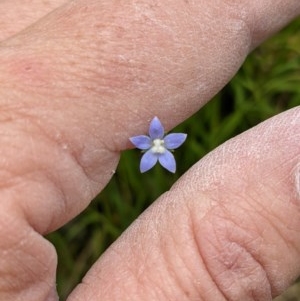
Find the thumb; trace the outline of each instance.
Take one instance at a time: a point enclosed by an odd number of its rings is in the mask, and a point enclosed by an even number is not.
[[[247,132],[229,141],[205,157],[180,179],[177,184],[142,215],[104,255],[94,266],[70,296],[68,301],[149,300],[172,300],[239,301],[270,300],[284,290],[300,274],[300,142],[300,108],[298,107],[269,120]]]

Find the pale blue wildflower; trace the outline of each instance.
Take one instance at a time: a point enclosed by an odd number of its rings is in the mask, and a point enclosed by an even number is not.
[[[147,171],[151,169],[158,161],[164,168],[173,173],[175,173],[176,169],[176,162],[174,157],[171,151],[177,148],[183,144],[186,139],[187,134],[181,133],[172,133],[164,136],[164,129],[158,117],[154,117],[150,124],[149,131],[149,136],[143,135],[136,136],[129,138],[133,145],[142,150],[145,151],[141,159],[140,166],[140,170],[142,173]]]

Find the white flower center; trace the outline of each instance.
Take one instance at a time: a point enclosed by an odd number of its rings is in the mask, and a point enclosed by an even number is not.
[[[164,145],[164,140],[160,139],[154,139],[152,143],[152,145],[151,149],[153,153],[160,153],[158,154],[164,153],[166,149]]]

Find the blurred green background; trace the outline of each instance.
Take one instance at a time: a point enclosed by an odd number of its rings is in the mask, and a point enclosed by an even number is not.
[[[247,59],[238,73],[226,87],[211,101],[197,113],[176,128],[174,132],[183,132],[188,133],[188,138],[184,145],[176,151],[175,156],[178,164],[177,173],[173,175],[164,170],[159,166],[144,174],[139,173],[139,163],[141,155],[138,150],[131,150],[123,153],[117,171],[110,183],[82,214],[65,226],[47,237],[55,246],[57,250],[59,263],[57,275],[57,286],[63,301],[72,288],[78,283],[89,268],[109,245],[129,226],[132,221],[160,195],[167,190],[186,170],[210,151],[228,139],[250,128],[268,118],[290,108],[300,105],[300,19],[297,19],[280,33],[255,50]],[[295,301],[300,300],[300,291],[297,284],[275,301]]]

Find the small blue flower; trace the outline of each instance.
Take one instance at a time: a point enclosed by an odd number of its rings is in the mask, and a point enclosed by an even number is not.
[[[173,173],[175,173],[176,169],[176,162],[174,157],[170,150],[172,151],[182,145],[186,139],[187,134],[181,133],[173,133],[169,134],[164,137],[164,129],[158,117],[154,117],[150,124],[149,131],[149,136],[143,135],[136,136],[129,138],[133,145],[142,150],[146,151],[142,157],[140,164],[140,171],[143,173],[151,169],[158,161],[164,168]]]

